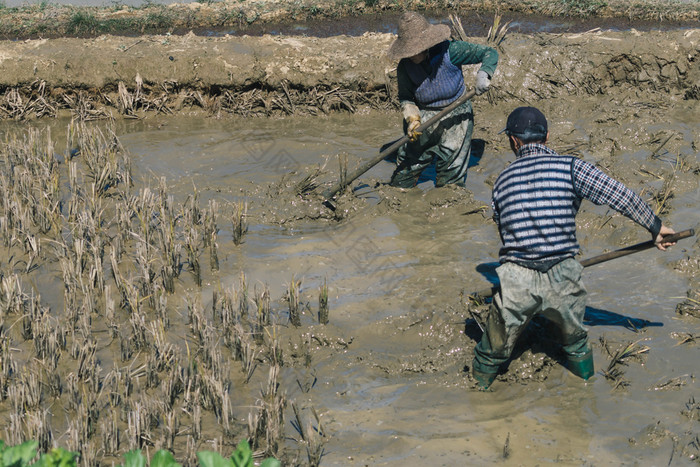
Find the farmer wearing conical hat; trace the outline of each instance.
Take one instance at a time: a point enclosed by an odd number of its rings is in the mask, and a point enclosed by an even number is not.
[[[398,36],[387,53],[393,60],[400,60],[397,69],[398,95],[402,110],[405,130],[410,141],[400,149],[397,155],[397,167],[391,179],[391,185],[406,188],[415,186],[421,173],[434,159],[436,166],[436,186],[451,184],[464,184],[467,172],[473,127],[473,113],[470,100],[459,106],[430,128],[420,133],[416,131],[419,126],[461,96],[466,91],[461,65],[481,64],[476,76],[475,89],[477,95],[487,91],[498,62],[498,53],[494,48],[462,41],[450,41],[450,28],[446,25],[433,25],[417,12],[407,12],[402,16],[398,28]]]

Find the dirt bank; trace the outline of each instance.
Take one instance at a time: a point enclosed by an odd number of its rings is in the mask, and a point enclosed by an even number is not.
[[[155,112],[202,111],[219,116],[229,114],[248,116],[262,115],[321,114],[338,110],[355,112],[364,108],[388,108],[395,104],[394,64],[387,60],[384,54],[395,35],[369,33],[360,37],[338,36],[326,39],[296,36],[231,37],[209,38],[192,34],[136,37],[103,36],[87,40],[64,38],[2,43],[0,87],[4,96],[0,100],[0,117],[19,119],[54,116],[65,108],[86,119],[103,117],[107,115],[133,117]],[[621,90],[644,93],[647,101],[658,101],[661,106],[677,100],[700,98],[699,81],[700,29],[660,32],[630,33],[593,31],[577,34],[509,34],[500,46],[501,57],[488,102],[534,102],[564,96],[592,97],[609,95],[614,99]]]

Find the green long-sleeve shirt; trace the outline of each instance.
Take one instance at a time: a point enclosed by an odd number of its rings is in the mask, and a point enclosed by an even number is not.
[[[449,48],[449,54],[451,63],[457,66],[481,63],[480,70],[485,71],[491,78],[495,72],[498,61],[498,53],[494,48],[464,41],[450,41]],[[415,102],[414,94],[417,87],[410,78],[402,60],[397,67],[398,93],[399,100],[402,104],[404,101]],[[429,74],[429,58],[420,63],[426,68],[426,72]]]

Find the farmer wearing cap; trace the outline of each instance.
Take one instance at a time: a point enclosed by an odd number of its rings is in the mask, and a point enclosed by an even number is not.
[[[503,245],[500,251],[500,266],[496,269],[500,282],[500,290],[495,296],[487,314],[483,337],[475,349],[472,372],[481,389],[487,389],[495,378],[499,369],[509,358],[517,339],[532,317],[538,313],[553,322],[558,329],[557,340],[562,344],[566,366],[574,374],[586,380],[594,373],[593,358],[583,322],[586,298],[586,291],[581,280],[582,265],[573,258],[579,251],[576,235],[575,216],[584,197],[598,205],[608,205],[648,230],[661,251],[674,243],[663,242],[663,236],[673,233],[635,193],[594,166],[575,157],[559,155],[545,145],[549,135],[547,120],[537,108],[520,106],[510,114],[504,131],[508,136],[516,160],[501,173],[493,187],[493,217],[498,227]]]
[[[406,188],[415,186],[422,171],[435,159],[436,169],[436,187],[454,183],[463,185],[467,174],[473,126],[473,113],[470,101],[465,102],[441,119],[439,123],[421,133],[415,131],[419,126],[461,96],[466,91],[461,66],[469,64],[482,64],[476,76],[475,90],[478,95],[487,91],[498,61],[498,52],[493,48],[463,41],[451,41],[449,25],[431,25],[420,13],[408,12],[402,16],[398,28],[398,36],[387,54],[393,59],[400,60],[397,68],[398,96],[402,109],[405,131],[410,141],[397,152],[397,167],[391,179],[391,185]]]

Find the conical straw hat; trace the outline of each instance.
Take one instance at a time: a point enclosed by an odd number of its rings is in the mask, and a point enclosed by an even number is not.
[[[401,18],[398,27],[398,37],[391,46],[388,52],[389,57],[396,60],[413,56],[418,54],[425,50],[450,38],[451,33],[449,26],[441,24],[437,25],[432,25],[420,14],[413,12],[405,12]]]

